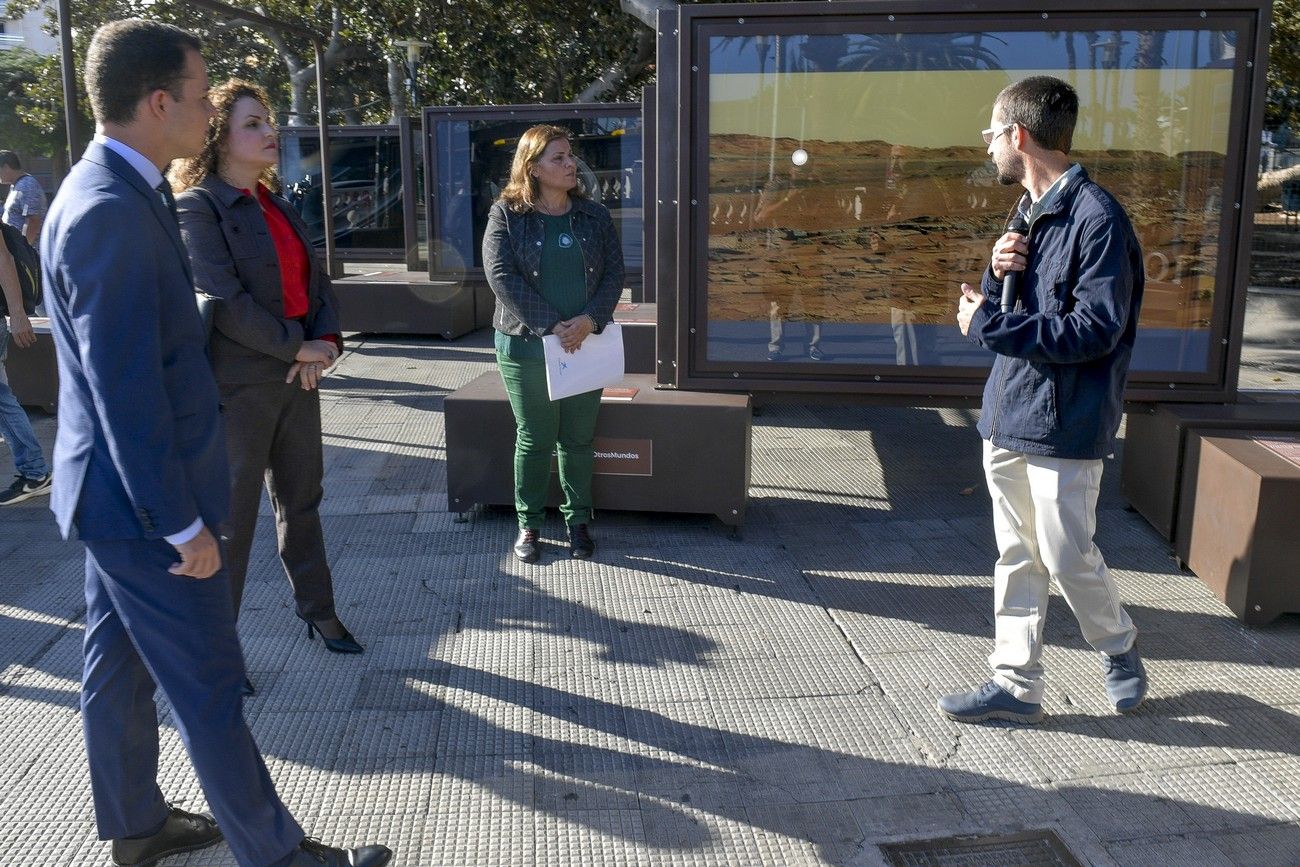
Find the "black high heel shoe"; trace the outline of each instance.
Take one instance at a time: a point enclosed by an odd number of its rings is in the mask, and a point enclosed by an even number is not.
[[[338,619],[334,618],[335,622],[343,629],[343,635],[338,638],[329,638],[311,621],[307,621],[307,636],[310,641],[318,632],[327,650],[334,653],[349,654],[361,654],[364,649]]]

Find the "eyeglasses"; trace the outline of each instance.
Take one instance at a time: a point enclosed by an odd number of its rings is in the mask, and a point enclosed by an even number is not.
[[[998,127],[982,130],[981,135],[986,146],[991,145],[996,138],[1001,135],[1006,133],[1017,125],[1014,123],[1008,123],[999,128]]]

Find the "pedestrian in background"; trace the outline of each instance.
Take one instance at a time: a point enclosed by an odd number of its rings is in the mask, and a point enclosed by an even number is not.
[[[938,708],[955,721],[974,722],[991,718],[1033,723],[1041,720],[1043,689],[1042,641],[1051,581],[1056,581],[1090,645],[1102,654],[1105,690],[1114,709],[1127,713],[1142,703],[1147,691],[1147,677],[1135,644],[1137,631],[1121,604],[1115,581],[1093,539],[1104,455],[1111,453],[1123,410],[1123,393],[1136,333],[1144,285],[1143,257],[1124,207],[1068,159],[1078,112],[1078,95],[1064,80],[1037,75],[1008,86],[997,97],[984,138],[1002,184],[1023,186],[1026,191],[1016,207],[1028,231],[1008,231],[997,241],[980,289],[962,283],[957,322],[962,333],[997,355],[985,388],[978,430],[984,440],[984,462],[1000,556],[994,570],[996,644],[989,658],[993,679],[974,691],[943,696]],[[1002,284],[1005,275],[1013,273],[1018,305],[1003,313]]]
[[[11,335],[16,349],[27,349],[35,344],[37,338],[24,308],[18,273],[14,258],[5,245],[0,242],[0,284],[8,316],[0,315],[0,431],[11,452],[17,472],[14,482],[0,493],[0,506],[12,505],[50,493],[52,484],[50,471],[30,420],[8,383],[5,362]]]
[[[509,182],[490,210],[482,257],[487,279],[496,299],[494,318],[496,356],[517,426],[514,460],[515,497],[520,531],[512,550],[521,561],[531,563],[540,559],[540,534],[550,482],[552,452],[556,453],[563,500],[560,510],[566,525],[572,558],[588,558],[595,550],[588,526],[592,516],[593,439],[601,395],[600,389],[551,402],[548,391],[542,337],[554,333],[566,352],[578,351],[586,337],[608,326],[623,288],[624,266],[621,243],[607,208],[588,199],[578,182],[570,132],[561,126],[537,125],[521,134],[512,163]]]
[[[20,159],[14,151],[0,149],[0,182],[10,186],[4,206],[3,217],[4,222],[22,232],[30,245],[36,246],[47,208],[47,200],[45,192],[35,177],[23,171]]]

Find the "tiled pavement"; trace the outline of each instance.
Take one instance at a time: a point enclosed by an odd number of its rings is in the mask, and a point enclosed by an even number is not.
[[[971,410],[770,406],[755,420],[752,503],[741,540],[709,518],[601,513],[596,560],[580,564],[560,556],[561,528],[554,518],[543,563],[525,567],[507,555],[514,515],[490,510],[457,524],[446,508],[442,397],[493,366],[486,333],[451,342],[368,338],[355,343],[324,391],[327,463],[325,522],[341,615],[368,649],[362,657],[333,657],[306,640],[275,557],[269,519],[260,523],[241,629],[257,693],[245,709],[282,795],[308,830],[333,842],[386,841],[402,865],[781,865],[882,863],[877,842],[1031,828],[1053,828],[1085,864],[1291,866],[1300,863],[1300,616],[1251,630],[1239,625],[1194,577],[1179,570],[1162,540],[1117,495],[1118,462],[1108,460],[1099,537],[1141,631],[1154,691],[1141,713],[1121,719],[1106,709],[1099,666],[1059,596],[1049,615],[1047,720],[1040,727],[962,726],[938,718],[933,705],[940,692],[981,681],[991,642],[991,528]],[[105,865],[108,847],[95,839],[77,705],[82,610],[80,548],[59,542],[43,501],[0,512],[0,717],[5,725],[0,781],[0,865]],[[190,809],[204,802],[164,706],[162,789]],[[218,848],[172,864],[231,865],[228,849]],[[1248,363],[1243,382],[1277,386],[1271,368]],[[38,432],[49,443],[54,419],[41,417]]]

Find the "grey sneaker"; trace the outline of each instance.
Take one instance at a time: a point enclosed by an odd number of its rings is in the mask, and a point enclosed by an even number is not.
[[[949,718],[963,723],[973,723],[991,719],[999,719],[1025,723],[1039,723],[1043,716],[1041,704],[1025,702],[1017,699],[993,681],[989,681],[972,692],[950,694],[939,699],[937,708]]]
[[[1103,655],[1103,664],[1105,672],[1105,687],[1112,705],[1117,712],[1126,713],[1133,711],[1144,701],[1148,688],[1148,681],[1142,661],[1135,645],[1128,652],[1118,655]]]
[[[52,474],[47,473],[44,477],[36,478],[29,478],[21,475],[17,476],[14,483],[0,495],[0,506],[16,504],[38,496],[49,495],[52,485]]]

